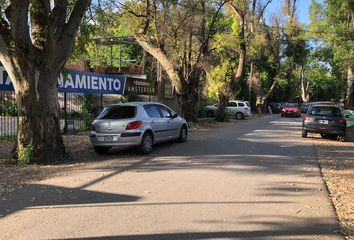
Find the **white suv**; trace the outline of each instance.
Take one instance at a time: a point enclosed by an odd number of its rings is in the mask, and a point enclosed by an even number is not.
[[[251,117],[251,107],[248,101],[234,100],[230,100],[227,105],[226,112],[227,115],[232,117],[236,117],[238,119],[242,119]],[[214,103],[216,104],[210,105],[205,107],[207,117],[214,117],[216,113],[218,107],[218,103]]]

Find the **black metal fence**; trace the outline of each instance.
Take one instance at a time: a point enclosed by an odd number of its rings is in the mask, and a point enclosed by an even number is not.
[[[69,121],[73,126],[75,131],[84,131],[88,129],[89,125],[103,107],[103,96],[99,94],[95,94],[63,93],[58,93],[60,112],[60,127],[62,132],[65,133],[67,124]],[[14,92],[0,91],[0,141],[9,140],[15,140],[17,135],[17,107]]]

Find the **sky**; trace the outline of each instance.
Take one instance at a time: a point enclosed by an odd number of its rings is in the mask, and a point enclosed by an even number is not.
[[[309,8],[311,4],[311,0],[297,0],[296,7],[296,17],[297,15],[299,21],[304,24],[309,24],[310,21],[309,16]],[[284,0],[273,0],[269,6],[268,7],[267,14],[268,20],[272,14],[276,14],[280,12],[281,12],[282,6],[284,2]]]

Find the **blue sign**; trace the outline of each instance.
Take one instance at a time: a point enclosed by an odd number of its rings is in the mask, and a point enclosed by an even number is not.
[[[0,91],[14,91],[14,89],[11,81],[8,75],[8,74],[5,69],[1,64],[0,67]]]
[[[70,70],[65,73],[60,73],[58,80],[58,92],[88,93],[95,94],[118,94],[123,95],[124,93],[126,81],[126,76],[122,75],[99,74],[91,72],[87,72],[71,71]],[[0,91],[14,91],[14,88],[8,75],[4,67],[0,65]]]

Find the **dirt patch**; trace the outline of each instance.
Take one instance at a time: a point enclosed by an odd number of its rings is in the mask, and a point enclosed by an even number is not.
[[[323,177],[329,189],[331,199],[333,203],[341,225],[342,231],[346,237],[346,239],[354,239],[354,142],[341,142],[333,140],[329,140],[323,139],[319,136],[315,136],[315,145],[319,157],[320,165]]]

